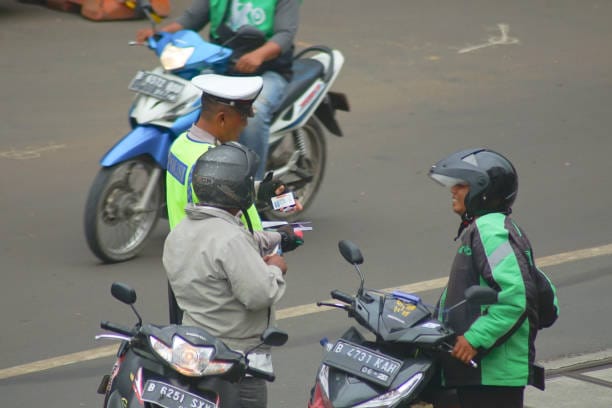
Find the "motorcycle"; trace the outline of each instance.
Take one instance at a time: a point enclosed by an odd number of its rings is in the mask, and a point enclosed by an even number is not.
[[[455,337],[453,330],[445,323],[433,317],[433,307],[425,305],[418,296],[400,291],[389,293],[373,290],[364,289],[364,276],[357,265],[363,264],[363,257],[359,248],[351,241],[340,241],[339,249],[345,260],[354,265],[360,277],[361,283],[355,296],[333,289],[330,296],[340,303],[317,302],[318,306],[334,307],[347,311],[349,316],[375,336],[370,341],[353,326],[333,343],[324,339],[320,342],[324,347],[322,362],[318,370],[308,407],[312,408],[353,407],[365,408],[406,407],[421,400],[423,391],[432,385],[442,353],[450,353]],[[466,299],[446,310],[445,314],[466,303],[475,306],[497,303],[497,294],[493,289],[477,286],[466,289]],[[477,367],[477,362],[471,361],[472,367]]]
[[[131,307],[137,318],[137,323],[131,328],[106,321],[101,322],[100,327],[113,333],[98,334],[95,339],[112,339],[121,341],[117,354],[117,359],[110,374],[104,375],[97,392],[104,395],[104,408],[156,407],[171,408],[211,408],[239,406],[239,397],[236,382],[248,375],[274,382],[274,374],[249,366],[249,354],[262,345],[281,346],[287,341],[287,333],[270,327],[261,336],[261,344],[243,354],[233,350],[202,328],[178,325],[159,326],[151,324],[144,324],[134,305],[136,298],[136,291],[127,285],[116,282],[111,285],[112,296]]]
[[[139,254],[160,217],[167,217],[165,206],[165,174],[168,152],[173,141],[196,121],[199,115],[201,91],[190,83],[190,79],[207,69],[222,75],[232,63],[232,49],[205,41],[195,31],[184,30],[174,33],[158,32],[147,40],[146,45],[159,56],[161,66],[149,71],[138,71],[128,87],[136,93],[129,115],[131,130],[100,159],[101,167],[90,188],[84,211],[84,227],[87,244],[95,256],[107,263],[129,260]],[[349,111],[348,101],[345,95],[330,90],[344,63],[344,57],[340,51],[323,46],[311,46],[294,55],[293,75],[285,96],[271,121],[267,168],[289,188],[300,201],[305,211],[310,206],[322,182],[326,163],[326,147],[325,130],[337,136],[343,136],[335,117],[336,110]],[[262,35],[258,30],[246,26],[237,31],[231,41],[242,39],[256,43]],[[266,208],[261,210],[267,219],[295,221],[298,213],[285,213]],[[154,20],[145,6],[145,13],[155,25]]]

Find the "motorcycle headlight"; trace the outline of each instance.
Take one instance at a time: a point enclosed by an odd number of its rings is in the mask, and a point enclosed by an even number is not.
[[[166,70],[172,70],[184,67],[186,63],[189,59],[195,50],[195,47],[189,47],[183,48],[177,47],[169,43],[162,52],[160,56],[160,60],[162,67]]]
[[[413,376],[407,381],[398,387],[384,394],[360,404],[354,406],[354,408],[378,408],[394,406],[397,403],[403,398],[409,395],[421,381],[423,378],[423,373],[418,373]]]
[[[187,376],[197,376],[221,374],[227,372],[233,365],[233,363],[210,360],[214,353],[214,347],[203,347],[193,346],[179,336],[174,336],[172,347],[169,347],[155,337],[151,336],[149,338],[152,348],[158,356],[168,363],[176,370],[180,373]]]

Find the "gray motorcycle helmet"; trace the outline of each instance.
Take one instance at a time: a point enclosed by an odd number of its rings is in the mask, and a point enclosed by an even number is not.
[[[259,157],[255,152],[236,142],[228,142],[209,150],[199,157],[193,169],[192,182],[194,192],[201,204],[220,208],[231,209],[235,208],[245,210],[253,204],[255,196],[254,178],[258,167]]]
[[[515,168],[509,160],[497,152],[484,148],[477,148],[458,151],[441,160],[432,166],[429,172],[429,176],[438,183],[449,188],[458,184],[466,184],[470,186],[470,190],[465,199],[465,205],[468,217],[479,216],[493,212],[509,213],[518,191],[518,178]]]

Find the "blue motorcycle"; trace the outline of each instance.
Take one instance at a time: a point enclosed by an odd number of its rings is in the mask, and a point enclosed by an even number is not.
[[[165,206],[165,173],[169,149],[173,141],[196,121],[199,115],[201,93],[189,80],[206,69],[222,74],[232,62],[232,49],[202,40],[198,33],[188,30],[183,30],[175,33],[158,32],[147,40],[146,45],[158,55],[161,65],[152,70],[138,71],[128,87],[137,94],[129,112],[131,131],[115,144],[100,160],[101,168],[93,182],[87,198],[84,216],[85,235],[89,247],[96,257],[106,263],[121,262],[137,256],[145,245],[159,218],[168,216]],[[271,123],[267,167],[293,191],[306,210],[313,201],[323,178],[326,161],[325,129],[334,135],[343,136],[335,117],[336,110],[349,111],[346,95],[329,91],[344,63],[342,52],[323,46],[314,46],[303,50],[295,56],[293,64],[294,75],[284,98]],[[266,210],[264,215],[270,219],[294,220],[296,215]],[[235,34],[249,39],[257,37],[256,29],[246,27]]]

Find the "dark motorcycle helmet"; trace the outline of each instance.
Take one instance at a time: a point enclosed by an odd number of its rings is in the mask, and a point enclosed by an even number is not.
[[[228,142],[207,151],[199,158],[194,166],[192,178],[193,190],[201,204],[220,208],[231,209],[235,208],[245,210],[253,204],[255,196],[254,178],[258,167],[259,157],[255,152],[236,142]]]
[[[443,186],[450,187],[459,184],[466,184],[471,187],[465,198],[466,216],[470,217],[479,216],[489,213],[498,212],[509,213],[518,191],[518,178],[515,168],[509,160],[497,152],[484,148],[477,148],[458,151],[434,164],[429,171],[429,176]]]

